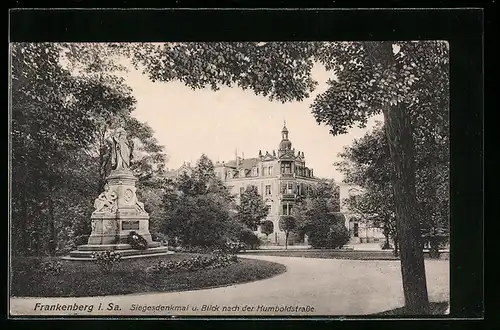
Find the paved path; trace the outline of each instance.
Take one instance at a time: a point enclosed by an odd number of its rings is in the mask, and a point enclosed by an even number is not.
[[[261,256],[244,256],[244,257],[278,262],[287,266],[287,272],[273,278],[249,283],[220,288],[183,292],[155,293],[99,297],[65,298],[10,298],[10,314],[17,315],[178,315],[352,315],[369,314],[400,307],[404,304],[399,261],[367,261]],[[426,260],[428,289],[431,301],[449,301],[449,263],[445,260]],[[91,312],[83,306],[81,311],[46,311],[34,310],[36,303],[44,304],[93,305]],[[262,307],[287,308],[284,312],[263,311]],[[134,305],[159,309],[146,311],[138,310]],[[111,304],[121,309],[112,312],[104,310]],[[212,306],[212,311],[202,311],[203,305]],[[233,308],[234,311],[222,311],[223,307]],[[103,310],[97,310],[101,302]],[[197,307],[198,311],[193,311],[193,307]]]

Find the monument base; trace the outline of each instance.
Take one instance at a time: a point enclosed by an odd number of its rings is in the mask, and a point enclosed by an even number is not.
[[[158,242],[149,242],[147,250],[140,250],[132,249],[131,245],[127,244],[99,244],[95,245],[87,244],[78,246],[76,250],[70,252],[69,256],[62,257],[64,260],[81,261],[92,261],[92,252],[113,251],[120,253],[123,259],[160,256],[174,253],[172,251],[168,251],[167,247],[163,246]]]
[[[123,259],[164,255],[171,253],[167,248],[163,246],[158,242],[153,242],[149,229],[149,216],[144,207],[144,204],[137,200],[136,189],[135,184],[137,179],[129,169],[123,168],[112,170],[108,177],[104,190],[94,202],[95,209],[91,216],[91,224],[92,230],[87,243],[89,244],[78,246],[76,251],[71,251],[69,256],[65,257],[66,260],[92,260],[92,253],[96,252],[113,250],[119,252]],[[142,236],[148,244],[148,248],[144,250],[140,250],[132,249],[131,245],[127,244],[129,235],[133,232]]]

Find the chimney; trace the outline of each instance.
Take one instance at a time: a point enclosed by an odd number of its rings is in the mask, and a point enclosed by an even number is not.
[[[242,154],[242,160],[244,160],[244,151]]]

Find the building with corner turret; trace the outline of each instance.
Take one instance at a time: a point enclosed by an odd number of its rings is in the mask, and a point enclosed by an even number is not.
[[[279,229],[279,220],[281,216],[292,215],[295,199],[306,192],[307,185],[316,183],[320,180],[315,177],[313,169],[307,166],[305,153],[294,149],[289,138],[289,132],[285,124],[281,133],[281,140],[276,151],[259,151],[258,156],[253,158],[246,158],[235,155],[235,159],[227,162],[215,162],[215,173],[230,189],[233,194],[240,196],[249,185],[256,186],[269,209],[268,217],[264,220],[269,220],[273,223],[274,231],[269,237],[271,244],[283,245],[285,241],[285,233]]]
[[[315,177],[313,169],[306,164],[306,156],[304,151],[296,151],[292,146],[286,122],[281,132],[281,139],[277,150],[267,151],[259,151],[257,157],[247,158],[242,155],[235,154],[235,160],[216,162],[214,166],[215,173],[237,198],[237,203],[239,197],[249,185],[256,186],[269,209],[266,220],[270,220],[273,224],[274,232],[268,237],[271,244],[285,245],[285,233],[279,229],[279,219],[286,215],[292,215],[295,202],[297,198],[304,193],[309,185],[318,183],[320,179]],[[353,244],[369,242],[377,242],[384,237],[378,228],[373,228],[363,220],[360,215],[346,208],[344,201],[349,195],[362,192],[362,188],[337,182],[342,213],[346,216],[346,226],[351,232],[351,240],[349,244]],[[193,169],[189,163],[184,163],[178,170],[167,171],[167,177],[176,177],[184,173],[190,175]]]

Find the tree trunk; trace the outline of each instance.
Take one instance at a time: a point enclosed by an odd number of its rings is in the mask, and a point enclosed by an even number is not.
[[[396,177],[394,187],[394,193],[396,210],[398,238],[400,238],[400,245],[402,273],[406,307],[413,313],[424,313],[428,306],[428,299],[423,252],[421,246],[421,232],[417,214],[417,207],[415,183],[414,148],[409,118],[404,108],[400,106],[384,108],[384,114],[386,133]]]
[[[399,257],[399,243],[396,237],[394,240],[394,255],[395,257]]]
[[[429,305],[423,252],[421,246],[421,232],[417,214],[417,206],[415,182],[415,172],[414,149],[410,119],[406,109],[402,104],[393,106],[386,103],[382,107],[385,125],[385,129],[395,176],[393,185],[397,222],[397,230],[400,243],[400,253],[403,285],[405,300],[405,305],[411,314],[422,314],[426,312]],[[368,42],[366,47],[373,64],[382,64],[382,69],[388,69],[394,66],[394,56],[391,42]]]
[[[287,231],[285,234],[285,249],[287,249],[288,245],[288,238],[289,234]]]

